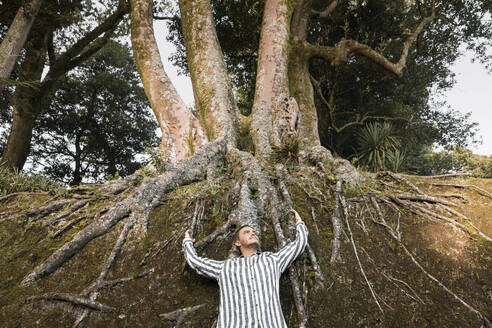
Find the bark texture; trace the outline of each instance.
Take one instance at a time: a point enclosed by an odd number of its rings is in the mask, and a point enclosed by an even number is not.
[[[213,140],[226,135],[232,146],[236,145],[238,136],[238,121],[240,114],[234,99],[231,83],[228,76],[221,48],[217,36],[209,0],[181,0],[179,2],[189,70],[193,86],[196,106],[200,120],[209,140]]]
[[[39,93],[38,86],[32,85],[21,85],[16,88],[12,101],[13,111],[13,119],[10,132],[7,143],[4,150],[0,164],[11,168],[22,169],[23,166],[29,154],[33,127],[37,116],[41,111],[42,101],[39,101],[43,98]],[[20,79],[26,81],[39,81],[41,76],[45,61],[43,41],[44,35],[39,31],[35,30],[31,39],[26,46],[26,56],[21,66]]]
[[[279,147],[283,144],[281,138],[282,133],[278,123],[283,123],[284,127],[292,126],[292,122],[297,110],[297,104],[291,102],[288,81],[288,67],[289,45],[290,21],[292,13],[292,1],[286,0],[266,0],[261,31],[255,92],[250,131],[255,147],[255,154],[262,156],[271,152],[272,146]]]
[[[32,25],[39,10],[42,2],[42,0],[29,0],[31,1],[26,1],[21,5],[0,46],[0,89],[4,83],[4,80],[9,78],[18,56],[26,41]]]
[[[202,148],[207,141],[207,137],[197,119],[186,106],[178,94],[164,70],[154,35],[152,17],[152,1],[146,0],[131,0],[131,34],[132,46],[137,67],[143,83],[144,88],[154,113],[159,123],[162,133],[162,138],[160,151],[164,160],[170,163],[175,163],[180,160],[191,155],[196,151]]]
[[[292,96],[296,99],[299,106],[299,116],[297,124],[297,133],[302,147],[312,147],[321,145],[319,137],[317,113],[314,101],[314,97],[313,88],[309,71],[309,63],[310,57],[303,48],[299,46],[307,38],[307,26],[311,13],[311,1],[307,0],[298,1],[294,11],[291,25],[293,38],[291,42],[289,65],[289,85]]]

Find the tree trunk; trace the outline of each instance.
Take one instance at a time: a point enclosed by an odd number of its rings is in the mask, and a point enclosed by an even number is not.
[[[261,156],[270,153],[272,146],[281,147],[281,133],[279,123],[284,122],[278,118],[285,110],[289,111],[292,106],[289,102],[288,67],[290,20],[292,12],[292,1],[284,0],[267,0],[265,6],[261,31],[254,102],[252,111],[251,126],[251,133],[255,147],[255,153]]]
[[[207,143],[207,138],[198,120],[186,106],[178,94],[164,70],[154,35],[152,20],[152,1],[146,0],[131,0],[131,34],[132,46],[138,71],[140,75],[149,101],[162,131],[161,153],[164,160],[170,163],[175,163],[180,160],[191,155]]]
[[[226,135],[232,146],[236,145],[238,134],[238,120],[240,114],[235,102],[230,81],[228,77],[223,55],[217,36],[209,0],[181,0],[179,3],[180,7],[184,38],[186,49],[189,69],[192,81],[198,115],[209,140],[213,140]]]
[[[0,164],[13,169],[22,170],[30,150],[30,143],[35,120],[37,116],[41,111],[40,99],[43,95],[37,87],[30,85],[19,85],[16,89],[13,98],[13,119],[7,143],[1,159]],[[44,65],[44,57],[43,36],[36,31],[32,31],[36,33],[28,44],[27,49],[26,57],[21,66],[20,81],[39,81],[41,76]]]
[[[311,1],[307,0],[299,1],[294,11],[291,25],[293,40],[289,58],[289,83],[291,95],[295,98],[299,107],[299,115],[297,125],[297,133],[302,147],[311,147],[321,145],[318,130],[318,124],[317,113],[314,101],[313,89],[310,78],[309,67],[309,57],[298,44],[306,39],[307,35],[307,26],[311,12]]]
[[[80,184],[82,180],[81,163],[81,156],[82,150],[80,146],[81,137],[80,133],[76,135],[75,144],[75,158],[74,156],[75,163],[75,167],[71,183],[69,184],[72,186],[76,186]]]
[[[4,39],[0,45],[0,89],[4,83],[4,80],[9,78],[17,59],[31,29],[31,27],[41,5],[42,0],[30,0],[21,5]]]

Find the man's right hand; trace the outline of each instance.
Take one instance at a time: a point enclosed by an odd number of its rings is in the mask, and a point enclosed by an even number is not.
[[[191,238],[191,235],[192,229],[187,229],[185,232],[185,236],[183,237],[187,238]],[[192,239],[192,242],[195,242],[195,239]]]

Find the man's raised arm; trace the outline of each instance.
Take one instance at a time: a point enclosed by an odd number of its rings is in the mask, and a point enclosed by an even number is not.
[[[276,253],[273,254],[276,256],[278,265],[279,265],[280,273],[283,273],[289,266],[304,250],[307,244],[308,236],[308,231],[306,226],[301,219],[299,215],[294,209],[289,210],[294,213],[296,221],[296,239],[286,245]]]
[[[197,271],[197,273],[202,275],[213,279],[218,280],[220,272],[222,268],[224,261],[218,261],[198,256],[195,249],[193,245],[194,240],[190,236],[191,229],[188,229],[185,233],[185,237],[183,240],[182,245],[185,258],[190,267]]]

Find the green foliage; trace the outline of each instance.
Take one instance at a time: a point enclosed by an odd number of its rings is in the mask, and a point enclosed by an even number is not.
[[[368,123],[357,135],[357,139],[359,154],[359,159],[362,165],[375,172],[385,169],[388,155],[393,151],[392,156],[400,144],[395,136],[391,123],[386,122],[382,123]]]
[[[395,172],[401,172],[402,169],[405,163],[406,157],[405,153],[401,151],[398,149],[390,149],[387,151],[386,158],[386,166],[390,171]]]
[[[7,168],[0,166],[0,195],[4,195],[17,192],[39,192],[44,191],[56,193],[62,191],[64,187],[46,176],[40,175],[29,175],[21,171],[7,169]]]
[[[85,181],[103,181],[105,177],[125,176],[134,172],[147,160],[145,149],[156,145],[158,141],[155,131],[157,126],[143,89],[129,48],[115,42],[109,42],[103,49],[73,72],[69,74],[67,79],[63,80],[49,108],[40,117],[34,131],[32,155],[31,159],[35,168],[58,180],[75,185]]]
[[[427,147],[425,152],[421,153],[415,160],[415,165],[405,171],[421,175],[434,175],[455,172],[468,172],[473,174],[473,176],[485,178],[492,178],[492,156],[485,156],[474,154],[471,150],[461,147],[448,147],[438,152],[434,152],[431,147]]]
[[[463,51],[465,43],[475,52],[478,60],[487,60],[485,49],[491,42],[492,30],[488,21],[483,19],[491,10],[490,2],[457,0],[450,2],[442,1],[439,6],[439,15],[453,19],[438,19],[425,27],[424,31],[410,49],[403,77],[398,77],[362,56],[353,56],[340,66],[328,65],[325,60],[314,58],[310,61],[309,70],[312,76],[321,83],[322,94],[326,100],[333,94],[334,103],[331,109],[324,104],[319,95],[315,94],[321,144],[345,158],[349,158],[357,154],[353,142],[361,125],[352,125],[338,133],[332,126],[341,127],[350,122],[359,121],[366,115],[390,118],[399,137],[404,136],[408,147],[434,144],[467,146],[473,140],[476,130],[476,124],[471,122],[469,116],[447,108],[446,103],[430,104],[430,90],[442,91],[454,85],[454,76],[450,68]],[[356,40],[367,44],[393,62],[400,58],[402,45],[419,23],[430,11],[430,2],[398,0],[392,1],[340,1],[332,14],[324,18],[314,15],[309,20],[307,37],[309,42],[316,45],[333,46],[343,38]],[[211,0],[219,39],[241,112],[249,115],[254,96],[260,28],[264,1],[240,0]],[[185,74],[187,70],[185,51],[179,19],[170,23],[170,40],[177,45],[178,51],[171,57]],[[311,1],[314,10],[323,10],[327,6],[326,0]]]
[[[295,164],[298,160],[298,154],[300,150],[299,138],[294,138],[289,140],[281,147],[272,147],[272,151],[270,155],[270,158],[273,163],[283,163],[284,165],[290,162]]]

